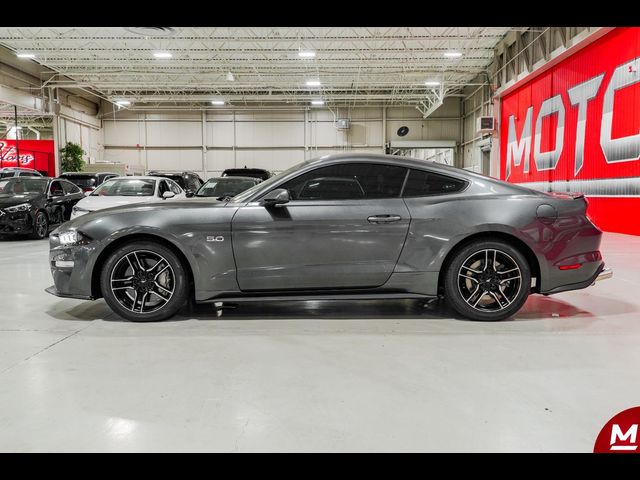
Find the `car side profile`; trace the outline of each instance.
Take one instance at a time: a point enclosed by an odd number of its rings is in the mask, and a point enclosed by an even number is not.
[[[59,225],[70,219],[72,209],[77,202],[84,198],[82,191],[75,185],[65,180],[51,178],[39,176],[29,176],[27,177],[12,177],[0,179],[0,234],[27,234],[36,239],[41,239],[47,236],[51,226]]]
[[[103,298],[118,315],[137,322],[169,319],[185,302],[262,301],[288,299],[444,298],[459,314],[469,319],[493,321],[510,317],[520,309],[530,293],[550,294],[583,288],[611,275],[605,268],[599,249],[602,233],[586,216],[587,202],[582,195],[547,194],[460,169],[416,159],[350,152],[303,162],[221,203],[203,197],[181,202],[133,205],[87,214],[60,227],[50,236],[50,263],[55,285],[46,290],[54,295],[86,299]],[[341,181],[349,188],[336,188]]]

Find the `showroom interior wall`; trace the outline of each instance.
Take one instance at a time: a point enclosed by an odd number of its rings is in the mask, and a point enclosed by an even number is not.
[[[179,110],[127,109],[114,110],[112,105],[104,105],[102,123],[102,143],[98,157],[101,161],[126,163],[134,171],[147,169],[192,170],[206,176],[215,176],[227,168],[248,166],[268,169],[279,172],[301,161],[326,154],[350,151],[382,153],[386,142],[393,140],[460,140],[460,98],[451,97],[427,119],[414,107],[306,108],[215,108]],[[350,118],[349,130],[339,130],[336,125],[337,118]],[[403,137],[396,135],[400,126],[409,126],[409,133]]]

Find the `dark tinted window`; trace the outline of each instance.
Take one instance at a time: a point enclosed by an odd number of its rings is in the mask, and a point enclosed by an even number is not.
[[[186,189],[190,190],[194,192],[195,192],[200,188],[201,184],[199,180],[196,176],[192,174],[188,174],[186,177],[185,181],[186,185]]]
[[[403,192],[403,196],[424,196],[451,193],[457,192],[463,189],[467,182],[450,177],[425,171],[411,169],[406,185]]]
[[[158,190],[158,196],[161,197],[166,192],[170,190],[168,183],[169,182],[163,181],[160,182]]]
[[[49,189],[49,193],[52,195],[64,195],[64,191],[62,188],[61,182],[59,181],[53,181]]]
[[[73,175],[65,176],[64,174],[59,177],[64,178],[69,181],[82,188],[94,188],[97,184],[97,176],[91,175]]]
[[[70,182],[59,182],[61,183],[64,190],[64,193],[67,195],[81,193],[81,191],[77,186]]]
[[[406,168],[397,166],[369,163],[346,163],[319,168],[304,174],[281,186],[289,190],[292,199],[303,199],[330,200],[368,198],[383,198],[398,197],[406,174]]]
[[[29,176],[27,177],[39,176],[35,173],[31,172],[20,172],[20,175],[18,176]]]

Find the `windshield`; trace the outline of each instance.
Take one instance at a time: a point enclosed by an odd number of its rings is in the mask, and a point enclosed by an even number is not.
[[[155,192],[155,185],[156,181],[151,179],[138,179],[132,178],[130,179],[114,179],[108,180],[92,192],[91,196],[153,196]]]
[[[239,179],[231,177],[226,177],[224,178],[216,178],[208,180],[197,192],[195,196],[202,197],[213,197],[230,196],[232,197],[242,192],[255,185],[255,181],[247,179]]]
[[[61,175],[60,178],[63,178],[73,183],[79,187],[95,187],[96,183],[96,177],[89,175],[71,175],[69,176]]]
[[[290,173],[295,171],[303,167],[308,161],[303,161],[278,174],[271,177],[263,182],[258,184],[239,194],[234,197],[231,202],[235,203],[239,203],[244,202],[249,198],[257,191],[263,188],[267,188],[278,182],[283,178]]]
[[[14,194],[16,195],[34,193],[44,193],[48,182],[46,179],[30,178],[23,178],[16,177],[9,179],[0,181],[0,193],[7,194]]]

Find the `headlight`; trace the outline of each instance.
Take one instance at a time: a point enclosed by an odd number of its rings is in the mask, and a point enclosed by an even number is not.
[[[14,206],[3,209],[8,213],[14,213],[18,212],[29,211],[31,208],[31,204],[27,203],[25,203]]]
[[[76,230],[69,230],[58,234],[60,244],[65,246],[76,245],[80,245],[88,243],[91,239],[87,236]]]

